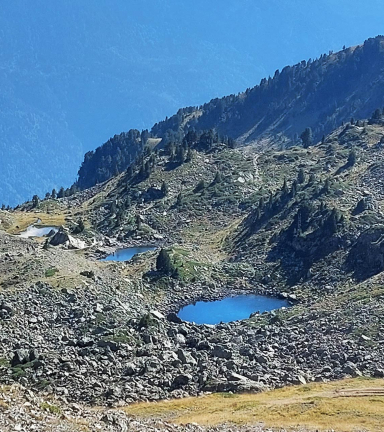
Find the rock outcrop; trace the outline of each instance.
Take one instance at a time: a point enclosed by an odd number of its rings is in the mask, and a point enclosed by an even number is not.
[[[66,230],[61,229],[53,235],[50,239],[49,244],[53,246],[58,246],[60,245],[65,247],[69,249],[83,249],[86,247],[86,243],[83,241],[70,235]]]

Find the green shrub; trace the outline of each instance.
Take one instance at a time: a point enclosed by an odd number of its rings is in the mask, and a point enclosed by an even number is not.
[[[45,277],[53,277],[59,270],[55,268],[50,268],[45,271]]]
[[[158,321],[150,314],[146,314],[141,317],[141,318],[138,325],[140,329],[141,328],[143,327],[148,328],[153,327],[158,325]]]
[[[42,402],[44,403],[41,403],[40,408],[45,411],[49,411],[52,414],[57,415],[61,415],[61,410],[58,406],[50,404],[46,402]]]
[[[10,364],[9,360],[8,360],[5,358],[0,358],[0,367],[8,367]]]

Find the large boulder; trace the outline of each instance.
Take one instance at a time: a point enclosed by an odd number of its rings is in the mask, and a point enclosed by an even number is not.
[[[193,366],[194,366],[198,363],[197,362],[192,356],[190,353],[181,349],[178,349],[177,354],[179,359],[182,363],[183,364],[189,364]]]
[[[228,349],[227,348],[227,347],[220,345],[215,345],[212,351],[212,355],[215,357],[226,359],[228,360],[231,359],[232,355],[232,351]]]
[[[19,365],[25,364],[31,361],[29,351],[25,349],[17,349],[14,353],[11,363],[12,367],[15,367]]]
[[[263,383],[254,381],[237,374],[231,374],[228,379],[215,379],[209,380],[203,388],[203,391],[212,392],[259,392],[265,390],[265,386]]]
[[[173,388],[180,388],[186,385],[191,381],[192,381],[192,376],[189,374],[179,374],[181,375],[177,375],[174,379],[172,385]]]
[[[343,374],[349,375],[353,377],[363,376],[361,372],[354,363],[350,362],[347,362],[344,366],[342,370]]]
[[[69,249],[84,249],[86,246],[85,242],[81,240],[77,239],[69,234],[68,232],[62,229],[60,229],[49,241],[50,245],[55,246],[63,245],[64,246]]]
[[[14,314],[14,312],[12,308],[9,304],[3,302],[3,303],[0,304],[0,319],[6,319],[12,317]]]
[[[179,317],[178,317],[176,313],[172,312],[167,315],[168,322],[169,321],[173,323],[180,324],[183,322]]]

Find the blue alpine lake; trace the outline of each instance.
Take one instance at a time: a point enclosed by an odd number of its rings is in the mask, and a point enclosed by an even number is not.
[[[42,237],[47,235],[51,233],[51,232],[56,233],[59,229],[55,227],[41,227],[33,225],[30,225],[32,226],[27,227],[26,231],[20,233],[20,236],[25,238],[34,237]]]
[[[114,253],[108,256],[101,260],[102,261],[119,261],[119,262],[131,260],[135,255],[149,251],[155,250],[157,248],[155,247],[144,247],[138,246],[140,247],[132,247],[121,249],[116,250]]]
[[[225,323],[249,318],[252,313],[270,311],[290,306],[288,301],[276,298],[253,294],[251,295],[240,295],[233,297],[228,297],[221,300],[208,302],[200,301],[189,305],[183,308],[179,311],[178,315],[182,320],[199,324],[217,324],[221,322]]]

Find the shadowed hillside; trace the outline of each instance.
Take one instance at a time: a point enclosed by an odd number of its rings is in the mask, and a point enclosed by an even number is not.
[[[192,107],[179,110],[177,114],[153,127],[152,133],[165,137],[169,131],[180,132],[192,127],[199,130],[215,128],[218,132],[235,138],[240,143],[257,142],[264,145],[273,142],[284,144],[295,142],[306,127],[312,127],[314,140],[319,141],[321,137],[352,117],[366,118],[378,107],[384,105],[384,36],[366,40],[362,45],[345,49],[337,53],[322,56],[318,59],[305,61],[276,71],[273,78],[262,79],[259,85],[242,93],[213,100],[197,109]]]

